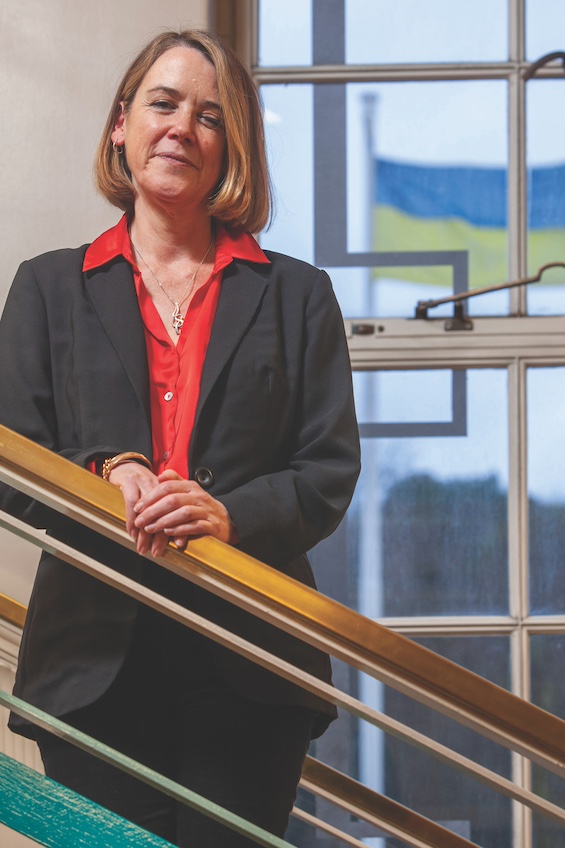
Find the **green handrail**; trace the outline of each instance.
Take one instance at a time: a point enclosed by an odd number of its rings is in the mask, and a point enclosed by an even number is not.
[[[151,786],[237,832],[243,834],[265,848],[295,848],[290,843],[247,821],[216,803],[164,776],[77,729],[14,696],[0,690],[0,704],[46,730],[111,764]],[[3,808],[0,812],[0,821],[5,814]],[[169,845],[161,840],[157,845]],[[115,848],[121,848],[121,842]]]
[[[174,848],[171,843],[160,838],[86,799],[0,752],[0,780],[2,787],[2,802],[0,806],[0,823],[48,848],[107,848],[108,844],[115,848]]]

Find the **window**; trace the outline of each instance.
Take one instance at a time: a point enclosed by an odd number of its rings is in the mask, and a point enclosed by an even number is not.
[[[262,245],[298,256],[328,270],[343,309],[350,345],[363,449],[363,471],[351,509],[339,530],[312,553],[321,590],[565,718],[565,689],[560,672],[565,648],[565,584],[562,565],[565,535],[565,268],[544,270],[539,281],[468,298],[462,314],[450,303],[416,312],[416,304],[536,275],[541,265],[565,261],[565,76],[562,57],[536,67],[543,55],[565,49],[558,39],[565,30],[565,5],[559,0],[477,0],[473,4],[439,0],[259,0],[244,4],[257,37],[251,64],[265,104],[269,152],[278,205],[274,227],[261,237]],[[565,845],[559,828],[382,734],[345,715],[317,744],[317,756],[487,848],[521,848]],[[335,682],[390,713],[558,802],[558,783],[501,749],[337,663]],[[319,803],[318,813],[369,845],[393,846],[367,826]],[[290,838],[302,846],[335,846],[328,838],[297,824]]]

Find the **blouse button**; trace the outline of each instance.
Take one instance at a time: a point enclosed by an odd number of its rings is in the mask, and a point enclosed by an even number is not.
[[[169,401],[173,398],[174,395],[172,391],[167,391],[164,396],[164,400],[168,402]]]

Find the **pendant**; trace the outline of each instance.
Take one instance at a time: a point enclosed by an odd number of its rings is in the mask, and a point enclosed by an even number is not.
[[[175,331],[177,335],[180,335],[180,331],[184,323],[184,319],[181,314],[180,305],[177,303],[174,310],[172,314],[172,324]]]

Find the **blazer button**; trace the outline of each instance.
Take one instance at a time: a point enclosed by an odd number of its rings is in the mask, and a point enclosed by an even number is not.
[[[197,483],[204,488],[208,488],[212,485],[214,481],[214,477],[212,473],[208,468],[204,467],[199,467],[195,472],[194,478]]]

